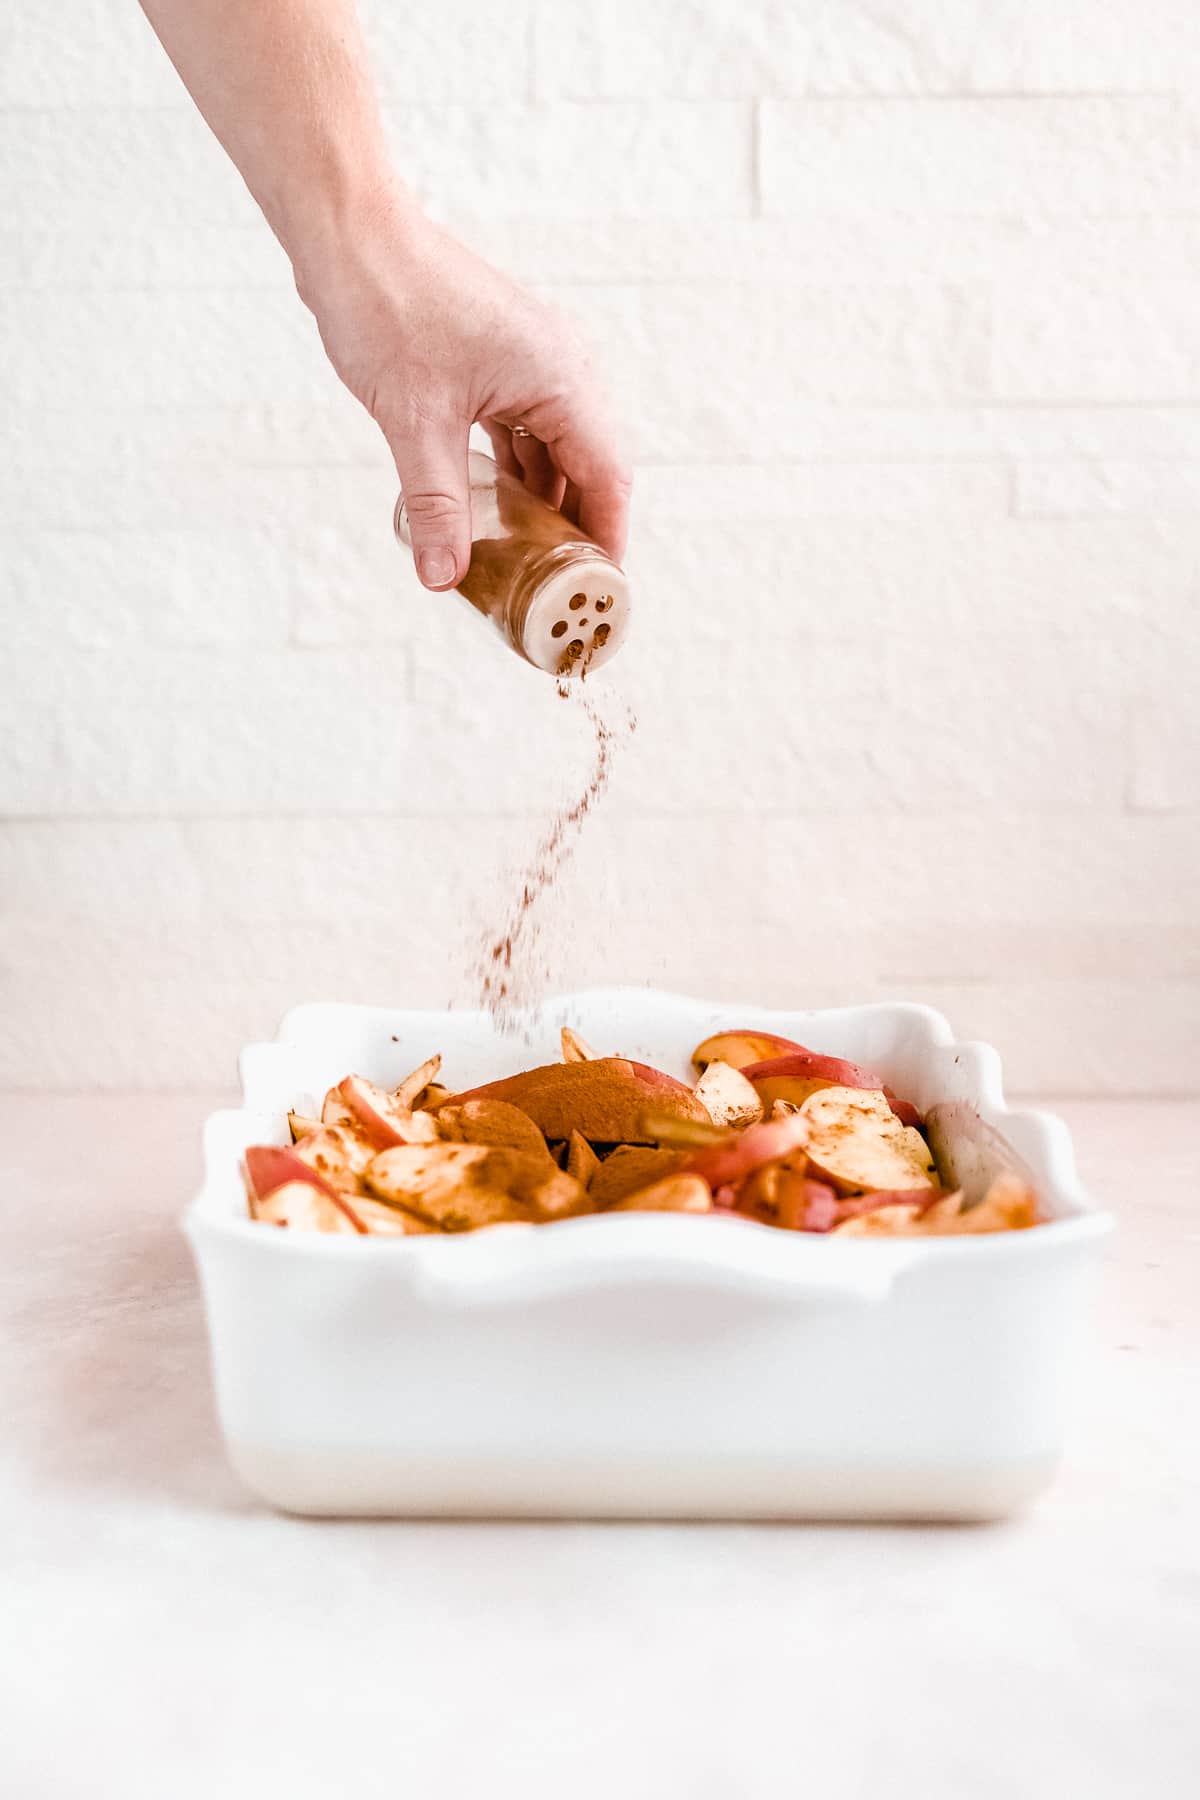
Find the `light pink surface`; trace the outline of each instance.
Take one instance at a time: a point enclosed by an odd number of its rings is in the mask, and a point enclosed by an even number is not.
[[[5,1710],[0,1786],[26,1797],[288,1794],[539,1795],[776,1795],[801,1773],[834,1800],[869,1791],[905,1794],[898,1766],[924,1796],[1086,1792],[1094,1800],[1141,1792],[1151,1754],[1157,1792],[1183,1792],[1198,1744],[1191,1688],[1200,1648],[1200,1461],[1194,1421],[1200,1369],[1200,1244],[1195,1186],[1200,1109],[1196,1103],[1063,1103],[1086,1186],[1119,1214],[1098,1352],[1062,1476],[1030,1517],[1000,1528],[944,1529],[307,1523],[273,1516],[244,1497],[222,1459],[212,1415],[199,1299],[176,1217],[199,1176],[197,1126],[219,1095],[159,1099],[3,1097],[0,1107],[5,1229],[0,1396],[7,1448],[0,1477],[0,1561],[7,1566],[0,1671]]]

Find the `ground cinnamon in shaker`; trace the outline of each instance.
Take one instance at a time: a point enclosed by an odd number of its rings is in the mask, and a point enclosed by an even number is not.
[[[578,799],[561,807],[555,814],[521,878],[519,896],[506,923],[495,936],[487,937],[480,967],[480,1003],[502,1030],[516,1030],[520,1013],[537,1001],[547,973],[538,960],[537,949],[542,930],[538,906],[574,853],[581,831],[609,784],[615,749],[636,730],[636,718],[620,707],[604,709],[585,688],[586,665],[578,676],[568,676],[580,652],[565,651],[556,690],[562,699],[581,708],[592,725],[594,736],[591,762]]]

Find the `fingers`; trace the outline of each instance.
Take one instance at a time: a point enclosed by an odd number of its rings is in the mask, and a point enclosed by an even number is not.
[[[574,412],[550,446],[554,461],[566,479],[566,508],[584,531],[618,562],[623,556],[627,540],[632,478],[608,419],[601,413],[585,406]]]
[[[514,435],[512,440],[514,453],[519,464],[522,479],[528,488],[555,509],[561,508],[565,483],[563,477],[553,462],[550,451],[538,438],[530,435]]]
[[[471,530],[467,452],[467,428],[452,421],[438,427],[429,425],[413,435],[393,441],[391,446],[400,480],[417,574],[423,585],[434,591],[453,587],[467,571],[471,552]]]
[[[522,472],[514,451],[513,435],[508,427],[494,421],[484,420],[483,426],[491,443],[496,462],[502,470],[520,480]]]

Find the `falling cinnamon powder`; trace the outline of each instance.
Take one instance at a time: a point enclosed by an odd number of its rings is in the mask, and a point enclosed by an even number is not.
[[[585,687],[587,666],[576,676],[567,677],[579,655],[566,652],[556,684],[559,697],[582,710],[594,731],[591,763],[579,798],[557,810],[520,880],[520,895],[500,933],[487,935],[479,967],[481,1008],[491,1015],[501,1031],[518,1031],[520,1015],[536,1001],[548,975],[537,949],[543,932],[538,907],[574,854],[583,828],[609,784],[616,748],[636,730],[636,719],[630,711],[610,719]]]

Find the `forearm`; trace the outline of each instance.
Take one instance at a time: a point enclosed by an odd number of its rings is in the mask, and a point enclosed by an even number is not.
[[[403,192],[390,170],[367,53],[352,0],[140,0],[145,13],[202,114],[240,172],[292,262],[302,293],[331,256],[352,247],[378,212],[394,208]]]

